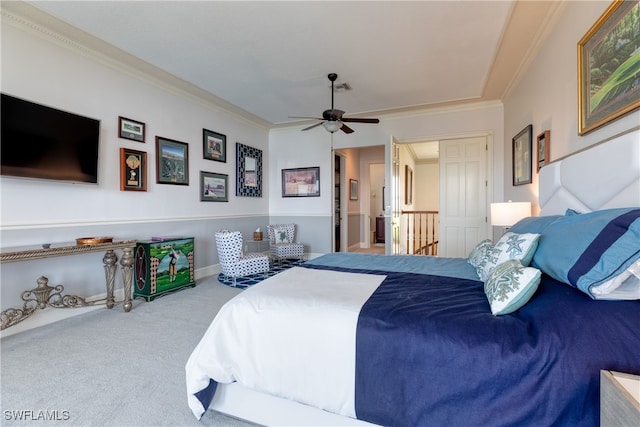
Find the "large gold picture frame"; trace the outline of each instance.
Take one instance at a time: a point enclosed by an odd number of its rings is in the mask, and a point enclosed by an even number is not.
[[[637,29],[640,25],[640,2],[636,0],[615,0],[578,43],[578,79],[579,113],[578,134],[584,135],[640,107],[640,49],[636,49],[640,43],[640,33]]]

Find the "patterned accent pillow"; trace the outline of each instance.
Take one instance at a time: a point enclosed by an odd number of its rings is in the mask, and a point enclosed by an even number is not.
[[[288,237],[288,233],[286,228],[276,228],[278,227],[274,228],[275,243],[278,244],[287,243],[291,243]]]
[[[493,270],[499,265],[510,260],[516,260],[520,261],[522,265],[527,266],[529,265],[538,245],[539,234],[531,233],[526,233],[520,234],[507,231],[493,247],[488,250],[486,256],[477,269],[479,277],[485,282]]]
[[[484,286],[484,290],[490,305],[492,314],[497,315],[509,314],[521,308],[527,303],[538,288],[541,278],[541,272],[535,268],[529,267],[525,267],[517,260],[511,260],[497,266],[489,276]]]
[[[489,239],[485,239],[478,244],[470,253],[467,260],[471,265],[477,268],[483,261],[486,256],[488,250],[493,247],[492,241]]]

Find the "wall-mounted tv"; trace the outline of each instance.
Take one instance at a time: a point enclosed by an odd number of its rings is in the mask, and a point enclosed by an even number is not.
[[[8,176],[92,183],[97,183],[100,121],[41,105],[8,95],[1,93],[0,118],[1,135],[0,140],[0,174]]]

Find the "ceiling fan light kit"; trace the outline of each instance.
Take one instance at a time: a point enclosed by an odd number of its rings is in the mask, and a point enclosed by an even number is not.
[[[306,131],[316,127],[322,124],[325,129],[330,133],[334,133],[340,130],[347,134],[353,133],[355,131],[345,124],[346,122],[359,123],[370,123],[375,124],[379,123],[379,119],[375,118],[349,118],[343,117],[344,111],[340,110],[334,108],[334,94],[336,87],[334,83],[337,78],[337,74],[335,73],[328,74],[328,78],[331,82],[331,109],[325,110],[322,114],[322,118],[292,116],[289,118],[296,118],[320,120],[320,122],[305,128],[301,131]],[[344,83],[339,86],[345,90],[350,90],[348,83]]]
[[[323,126],[327,131],[331,133],[335,133],[336,131],[340,130],[343,125],[340,121],[324,121]]]

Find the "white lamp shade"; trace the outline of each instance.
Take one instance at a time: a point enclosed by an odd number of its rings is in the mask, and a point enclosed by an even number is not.
[[[339,130],[342,126],[342,122],[338,121],[336,121],[328,120],[323,123],[323,127],[328,131],[331,133],[333,133]]]
[[[494,226],[510,227],[523,218],[531,216],[531,202],[510,202],[491,203],[490,209],[491,211],[491,224]]]

